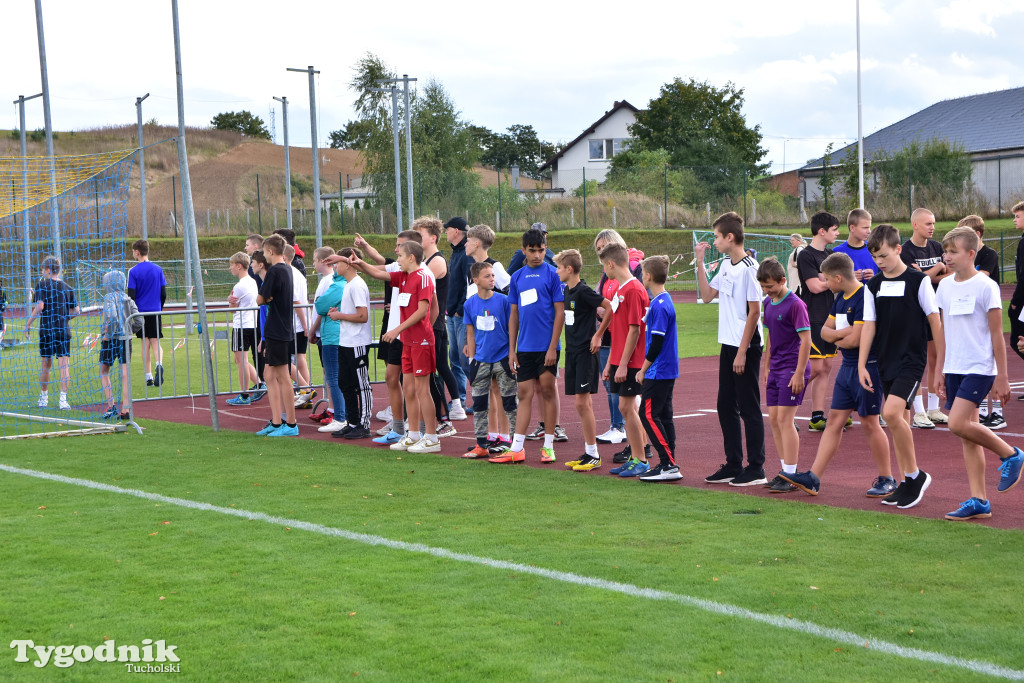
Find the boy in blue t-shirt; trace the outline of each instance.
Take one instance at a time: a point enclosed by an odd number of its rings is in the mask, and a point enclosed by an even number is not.
[[[866,282],[878,273],[878,269],[867,247],[867,240],[870,235],[872,218],[870,213],[864,209],[857,208],[850,211],[847,220],[849,235],[846,242],[833,247],[833,252],[841,252],[849,256],[853,262],[854,276],[857,281]]]
[[[637,477],[642,481],[669,481],[683,479],[674,457],[675,447],[675,435],[672,398],[675,381],[678,376],[678,354],[676,314],[670,295],[665,291],[669,262],[668,256],[651,256],[642,262],[643,284],[650,292],[651,298],[646,317],[645,356],[636,381],[642,385],[640,418],[650,443],[659,455],[659,464]]]
[[[139,262],[128,272],[127,295],[134,299],[141,313],[161,311],[166,300],[166,280],[162,269],[148,259],[149,245],[147,240],[140,239],[133,243],[132,248],[133,257]],[[147,386],[160,386],[163,380],[162,351],[160,340],[162,335],[161,315],[148,315],[143,318],[145,327],[136,335],[143,340],[142,349],[143,364],[145,369]],[[155,371],[152,364],[154,354],[156,358]]]
[[[470,361],[469,379],[472,389],[476,446],[466,452],[464,458],[479,458],[504,455],[504,451],[492,454],[490,448],[494,445],[488,438],[489,403],[492,379],[497,382],[504,411],[508,418],[511,430],[516,430],[517,386],[509,365],[509,325],[510,304],[507,296],[495,291],[494,267],[490,264],[481,260],[470,267],[470,276],[478,291],[465,300],[463,318],[466,329],[466,346],[462,351]]]
[[[555,459],[553,444],[559,409],[556,382],[560,350],[559,341],[564,321],[564,300],[561,282],[554,267],[544,262],[547,251],[545,233],[537,229],[532,229],[523,234],[522,243],[527,265],[515,272],[510,285],[509,350],[510,370],[518,376],[518,404],[516,424],[512,445],[507,452],[488,458],[492,463],[512,463],[525,461],[524,445],[526,430],[530,424],[533,397],[538,385],[544,410],[544,444],[541,450],[541,463],[554,463]]]

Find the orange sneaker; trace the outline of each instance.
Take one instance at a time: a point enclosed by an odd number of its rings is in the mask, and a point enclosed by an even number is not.
[[[517,451],[515,452],[510,450],[503,453],[489,457],[488,461],[492,463],[519,463],[525,461],[525,451]]]
[[[474,448],[464,453],[462,457],[468,459],[474,459],[488,457],[490,456],[488,448],[477,445]]]

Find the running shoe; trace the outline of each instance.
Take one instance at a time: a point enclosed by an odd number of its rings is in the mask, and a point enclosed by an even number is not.
[[[600,468],[602,464],[600,457],[584,456],[579,462],[579,463],[571,468],[575,471],[589,471]]]
[[[556,458],[555,453],[553,448],[541,447],[541,462],[546,464],[556,462]]]
[[[329,424],[319,427],[317,431],[320,433],[332,433],[340,431],[346,426],[346,423],[335,420],[332,420]]]
[[[488,457],[490,456],[489,449],[478,444],[463,454],[462,457],[466,459],[478,459]]]
[[[748,467],[739,474],[734,477],[728,483],[730,486],[743,487],[755,486],[768,483],[763,468],[757,467]]]
[[[1020,480],[1021,474],[1022,464],[1024,464],[1024,452],[1019,448],[1015,447],[1015,455],[1002,459],[1002,463],[997,470],[1000,472],[1000,480],[998,486],[998,492],[1004,492],[1014,488]]]
[[[918,429],[935,429],[935,423],[930,419],[928,414],[923,412],[915,413],[911,426]]]
[[[626,440],[627,436],[624,431],[614,427],[611,427],[604,433],[596,437],[598,443],[605,444],[619,444]]]
[[[236,406],[247,406],[251,404],[251,398],[247,396],[238,395],[240,396],[227,399],[226,402],[227,405]]]
[[[932,476],[920,469],[918,476],[905,482],[907,485],[903,494],[897,502],[897,509],[908,509],[917,505],[922,499],[925,492],[929,487],[932,480]]]
[[[985,426],[992,430],[997,430],[1005,428],[1007,425],[1006,421],[1000,413],[992,413],[985,422]]]
[[[897,489],[897,483],[894,478],[885,476],[879,476],[875,481],[872,487],[866,492],[866,496],[874,498],[886,497],[892,494]]]
[[[720,484],[730,483],[735,478],[742,474],[743,470],[737,467],[731,466],[727,464],[722,464],[718,470],[713,474],[705,478],[705,483]]]
[[[488,448],[491,455],[503,453],[511,448],[512,442],[499,437],[493,441],[489,442]]]
[[[809,470],[804,472],[799,472],[791,474],[779,473],[778,477],[793,485],[797,488],[813,496],[817,496],[820,489],[820,478]]]
[[[927,417],[935,424],[948,424],[948,416],[939,409],[934,409],[927,412]]]
[[[441,423],[437,426],[437,436],[441,437],[445,437],[455,435],[457,432],[451,422],[446,421]]]
[[[407,449],[408,453],[431,453],[440,452],[441,448],[440,440],[430,440],[425,436]]]
[[[637,477],[641,481],[652,482],[680,480],[684,477],[679,471],[678,466],[664,466],[660,464]]]
[[[286,423],[282,423],[278,428],[266,435],[269,437],[282,437],[299,436],[299,430],[297,426],[290,426]]]
[[[390,422],[392,419],[392,410],[389,404],[385,409],[380,411],[376,414],[376,418],[384,422]]]
[[[555,436],[554,441],[559,442],[566,442],[569,440],[567,435],[564,429],[561,425],[556,424],[554,434]]]
[[[813,418],[809,422],[809,431],[815,431],[820,432],[824,431],[827,424],[827,419],[823,417]]]
[[[397,443],[402,439],[404,435],[401,435],[393,431],[390,431],[386,434],[373,439],[371,442],[382,445],[389,445]]]
[[[66,395],[62,394],[59,396],[58,407],[61,410],[70,410],[71,406],[68,401]]]
[[[632,477],[636,477],[649,471],[650,467],[648,463],[640,461],[634,458],[625,469],[623,469],[618,472],[618,476],[623,478]]]
[[[407,434],[396,442],[390,445],[390,450],[401,451],[407,451],[412,446],[419,442],[419,440],[414,440]]]
[[[946,514],[945,519],[956,521],[980,518],[991,518],[991,506],[989,501],[984,501],[976,497],[974,497],[962,502],[957,510]]]
[[[535,430],[525,435],[525,439],[530,440],[539,440],[543,438],[545,433],[544,423],[540,422]]]
[[[270,421],[269,420],[263,428],[256,432],[256,435],[261,436],[265,436],[269,435],[269,433],[278,429],[280,425],[279,424],[275,424]]]
[[[456,399],[450,402],[448,416],[450,420],[455,421],[467,420],[467,415],[460,400]]]
[[[520,463],[525,461],[525,455],[524,451],[514,451],[508,450],[503,453],[494,455],[488,458],[488,462],[501,464],[508,463]]]
[[[627,444],[624,449],[618,452],[613,455],[613,463],[617,464],[621,464],[628,463],[632,456],[631,451],[631,447]]]

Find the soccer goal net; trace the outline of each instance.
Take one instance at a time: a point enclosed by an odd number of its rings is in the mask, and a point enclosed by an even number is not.
[[[744,249],[753,251],[754,258],[760,263],[771,256],[775,256],[784,267],[787,259],[793,249],[789,235],[773,235],[767,234],[745,233],[744,238]],[[704,264],[709,280],[713,278],[725,256],[714,247],[714,231],[693,231],[693,246],[705,241],[709,246],[704,255]]]
[[[109,385],[101,375],[100,355],[104,350],[104,335],[115,345],[124,323],[110,325],[110,308],[119,278],[96,277],[96,271],[125,273],[128,185],[135,150],[99,154],[55,157],[0,157],[0,361],[0,439],[124,431],[118,418],[121,394],[121,361],[110,357]]]

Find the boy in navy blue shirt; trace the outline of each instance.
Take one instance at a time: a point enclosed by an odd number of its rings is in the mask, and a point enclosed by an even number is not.
[[[556,389],[556,379],[560,349],[559,341],[564,321],[564,300],[561,283],[554,267],[544,262],[547,250],[545,233],[534,228],[524,233],[522,240],[523,250],[526,255],[526,265],[514,274],[510,285],[509,354],[510,369],[517,375],[518,395],[517,424],[510,451],[488,458],[493,463],[512,463],[525,461],[524,445],[526,430],[530,425],[533,395],[539,386],[544,411],[544,423],[546,427],[541,455],[541,463],[555,463],[554,442],[554,427],[558,422],[558,399]]]
[[[32,322],[37,316],[40,320],[39,331],[39,351],[41,359],[40,378],[41,391],[37,406],[41,408],[48,407],[48,389],[53,358],[57,358],[60,375],[60,393],[58,407],[62,410],[69,410],[70,406],[67,397],[70,381],[69,367],[71,335],[69,321],[80,313],[74,292],[70,286],[60,279],[61,263],[57,257],[49,256],[42,262],[42,276],[33,294],[34,305],[26,321],[25,336],[29,336]]]
[[[650,443],[659,454],[659,465],[638,476],[641,481],[669,481],[683,479],[674,457],[675,435],[672,398],[675,381],[678,376],[678,354],[676,314],[670,295],[665,291],[669,262],[668,256],[652,256],[642,262],[644,286],[650,291],[651,297],[646,317],[645,357],[636,381],[642,385],[640,417]]]

